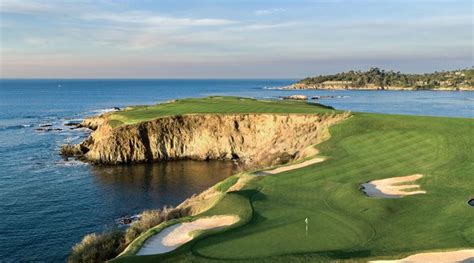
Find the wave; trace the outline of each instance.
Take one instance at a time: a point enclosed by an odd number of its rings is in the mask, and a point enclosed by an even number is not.
[[[64,142],[67,143],[73,143],[71,142],[76,141],[80,139],[82,137],[78,136],[74,136],[72,137],[68,137],[64,139]]]
[[[32,124],[25,124],[21,125],[12,125],[0,126],[0,130],[15,130],[22,129],[30,127],[34,127],[33,126]]]
[[[87,163],[77,160],[64,160],[56,163],[57,165],[61,166],[72,167],[79,166],[83,166],[88,165]]]
[[[110,112],[117,111],[120,109],[116,108],[106,108],[104,109],[100,109],[91,111],[91,113],[95,115],[99,115],[104,114]]]
[[[269,87],[265,86],[261,89],[270,90],[280,90],[283,88],[281,87]]]

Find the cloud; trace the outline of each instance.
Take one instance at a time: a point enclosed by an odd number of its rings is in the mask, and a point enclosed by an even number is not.
[[[290,27],[305,25],[306,24],[305,22],[297,21],[291,21],[289,22],[280,23],[272,24],[258,24],[260,23],[254,24],[250,24],[242,26],[232,28],[234,32],[235,31],[252,31],[267,30],[283,28]]]
[[[165,27],[181,27],[204,26],[222,26],[229,25],[237,23],[236,21],[224,19],[204,18],[195,19],[193,18],[181,18],[166,16],[155,15],[148,12],[140,11],[130,11],[132,12],[118,13],[109,13],[87,14],[80,16],[84,20],[98,20],[112,22],[117,23],[132,24],[136,24],[148,26]]]
[[[24,39],[24,42],[29,45],[39,46],[44,45],[48,43],[48,40],[44,38],[32,37],[28,37]]]
[[[286,9],[280,8],[272,8],[270,9],[266,9],[256,10],[255,13],[257,15],[270,15],[278,13],[281,13],[286,11]]]
[[[4,0],[0,1],[0,12],[5,13],[16,13],[25,14],[39,12],[48,12],[53,10],[54,6],[47,4],[43,2],[39,2],[27,0]]]

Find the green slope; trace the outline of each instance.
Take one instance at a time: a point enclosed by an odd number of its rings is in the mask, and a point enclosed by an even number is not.
[[[332,138],[318,146],[322,155],[330,157],[325,162],[275,175],[265,176],[252,181],[244,190],[253,210],[252,220],[238,228],[197,240],[174,252],[164,255],[147,257],[146,262],[157,258],[164,262],[230,260],[281,261],[333,260],[344,259],[360,260],[402,257],[416,252],[474,247],[474,208],[467,205],[468,199],[474,197],[473,173],[474,169],[474,119],[464,119],[368,114],[355,114],[353,117],[331,128]],[[361,183],[376,179],[408,175],[419,173],[426,175],[417,182],[428,194],[409,196],[398,199],[376,199],[366,197],[359,189]],[[225,206],[229,211],[242,209],[238,203],[231,207]],[[309,218],[309,233],[305,234],[305,218]],[[140,262],[144,257],[134,257],[132,262]],[[129,261],[125,258],[117,261]]]
[[[160,117],[174,115],[214,113],[222,114],[235,113],[278,113],[282,114],[293,113],[319,113],[332,112],[329,108],[318,104],[299,101],[294,101],[288,100],[284,101],[266,100],[259,100],[248,98],[231,97],[213,96],[215,97],[183,99],[165,103],[149,106],[137,106],[127,110],[114,113],[109,116],[109,120],[114,127],[123,124],[131,124],[155,119]]]

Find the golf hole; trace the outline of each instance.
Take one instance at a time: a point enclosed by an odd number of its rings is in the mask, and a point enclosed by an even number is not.
[[[474,207],[474,199],[470,199],[467,203],[471,206]]]

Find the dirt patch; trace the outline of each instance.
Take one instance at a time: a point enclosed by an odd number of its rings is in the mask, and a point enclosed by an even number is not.
[[[203,218],[190,222],[176,224],[166,228],[157,234],[147,240],[143,246],[136,255],[149,255],[166,253],[175,249],[193,239],[193,234],[195,231],[199,231],[211,229],[215,229],[231,225],[239,221],[239,217],[234,215],[225,215],[221,216],[215,216]]]
[[[407,195],[422,194],[427,192],[423,190],[419,190],[420,186],[416,184],[406,184],[412,182],[413,182],[423,177],[423,174],[415,174],[413,175],[377,180],[371,181],[362,185],[362,191],[366,193],[369,197],[390,198],[399,198]]]

